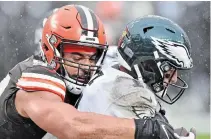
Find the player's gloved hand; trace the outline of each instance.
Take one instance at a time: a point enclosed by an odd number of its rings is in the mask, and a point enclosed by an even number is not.
[[[156,139],[158,138],[163,139],[176,139],[174,133],[174,128],[166,121],[161,120],[157,119],[156,118],[156,122],[154,128],[157,138]]]
[[[172,126],[169,123],[159,119],[152,118],[148,118],[146,119],[135,119],[136,130],[135,135],[135,139],[159,139],[157,138],[164,139],[177,139],[174,134],[174,130]]]
[[[181,128],[177,130],[175,128],[175,133],[174,134],[176,138],[177,139],[196,139],[196,130],[193,128],[190,129],[190,132],[187,132],[187,130],[183,128],[182,130]]]
[[[187,136],[189,132],[183,127],[179,128],[174,129],[174,132],[180,136]]]

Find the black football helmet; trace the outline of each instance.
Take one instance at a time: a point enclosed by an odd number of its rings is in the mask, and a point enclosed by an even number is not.
[[[192,68],[193,64],[190,52],[191,48],[191,45],[188,37],[181,27],[172,21],[166,18],[153,15],[142,17],[143,18],[138,18],[128,23],[125,30],[120,38],[118,45],[118,56],[121,67],[122,66],[135,78],[143,81],[155,94],[159,98],[168,104],[172,104],[177,101],[188,87],[188,84],[182,79],[178,75],[176,83],[170,83],[170,80],[164,87],[164,74],[168,71],[174,69],[174,72],[180,70],[188,70]],[[174,88],[173,90],[169,90],[170,86]],[[175,89],[180,89],[176,93]],[[169,78],[172,79],[173,75]]]

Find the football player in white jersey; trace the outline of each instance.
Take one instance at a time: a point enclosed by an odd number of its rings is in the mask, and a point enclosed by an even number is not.
[[[93,77],[83,91],[83,96],[80,101],[78,107],[80,111],[92,112],[124,118],[137,118],[156,117],[165,121],[167,121],[164,111],[160,109],[161,115],[156,109],[159,102],[156,100],[156,96],[161,100],[169,104],[173,104],[181,97],[188,85],[185,81],[178,76],[178,71],[188,70],[192,68],[193,64],[190,52],[191,48],[191,45],[188,37],[181,27],[168,19],[157,16],[147,16],[142,18],[138,18],[128,23],[119,41],[117,50],[118,60],[117,65],[113,65],[112,67],[106,66],[97,74]],[[185,138],[192,139],[196,137],[191,131]],[[177,93],[177,89],[179,89]]]

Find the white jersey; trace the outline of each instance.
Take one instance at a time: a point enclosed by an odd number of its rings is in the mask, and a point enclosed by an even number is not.
[[[108,115],[125,118],[142,118],[146,116],[154,117],[157,105],[157,100],[156,102],[155,96],[150,90],[146,88],[144,84],[139,81],[134,79],[129,75],[123,72],[113,68],[104,68],[100,74],[94,76],[100,76],[95,79],[90,81],[89,85],[85,88],[83,92],[83,96],[78,106],[79,111],[89,112],[93,112],[101,114]]]

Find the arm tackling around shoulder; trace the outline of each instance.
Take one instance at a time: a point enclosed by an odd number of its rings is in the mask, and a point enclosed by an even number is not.
[[[61,98],[54,94],[41,91],[39,92],[27,93],[20,89],[16,96],[16,107],[20,107],[17,110],[24,116],[30,118],[41,128],[59,138],[64,139],[97,139],[101,138],[106,139],[134,139],[135,127],[134,120],[126,119],[122,119],[109,116],[101,115],[93,113],[80,112],[70,105],[62,102]]]

